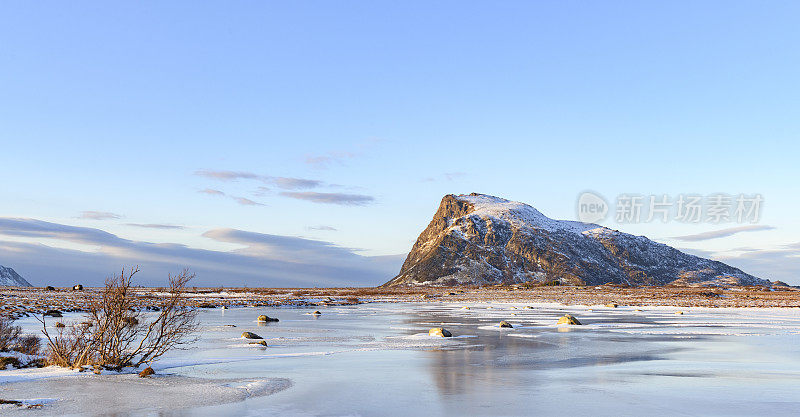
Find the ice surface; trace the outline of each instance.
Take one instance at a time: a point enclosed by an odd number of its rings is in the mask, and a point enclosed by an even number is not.
[[[47,415],[82,414],[214,416],[233,415],[337,416],[344,415],[485,415],[795,415],[800,403],[796,394],[800,385],[800,309],[719,309],[656,307],[622,307],[614,309],[550,304],[503,304],[499,303],[437,304],[373,304],[325,308],[319,317],[306,315],[312,308],[242,308],[201,310],[200,340],[188,350],[172,352],[154,365],[158,377],[144,380],[131,375],[96,375],[52,368],[0,371],[0,398],[26,401],[45,400],[41,409],[3,408],[2,415]],[[239,337],[244,330],[259,334],[269,343],[267,348],[246,346]],[[567,312],[577,317],[584,326],[555,326],[556,320]],[[451,338],[428,337],[430,327],[445,327],[455,335]],[[260,313],[281,319],[279,323],[253,323]],[[32,318],[18,321],[31,334],[39,327]],[[511,321],[513,330],[496,327],[501,320]]]

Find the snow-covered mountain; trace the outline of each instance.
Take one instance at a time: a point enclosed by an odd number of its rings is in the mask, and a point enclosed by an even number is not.
[[[7,286],[28,287],[33,286],[23,278],[11,268],[2,266],[0,266],[0,286]]]
[[[723,263],[690,255],[642,236],[634,236],[594,224],[550,219],[529,205],[491,196],[473,193],[469,195],[448,195],[444,197],[433,219],[417,240],[397,276],[384,285],[474,285],[536,281],[595,285],[609,283],[636,285],[694,284],[719,285],[770,285],[769,281],[758,278]]]

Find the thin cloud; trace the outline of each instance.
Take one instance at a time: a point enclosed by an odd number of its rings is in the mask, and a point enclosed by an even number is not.
[[[337,231],[339,230],[331,226],[324,225],[320,225],[318,226],[311,226],[307,227],[308,230],[321,231]]]
[[[319,187],[324,186],[324,183],[318,180],[303,179],[299,178],[283,177],[271,177],[267,180],[272,183],[276,186],[282,189],[293,190],[316,188]]]
[[[184,226],[167,224],[147,224],[129,223],[126,225],[130,226],[142,228],[156,229],[173,230],[181,230],[186,228]]]
[[[244,197],[236,197],[232,196],[231,198],[235,200],[238,204],[242,205],[253,206],[261,206],[265,205]]]
[[[202,193],[210,195],[224,196],[227,195],[223,192],[219,190],[206,188],[206,189],[198,191],[200,193]]]
[[[123,216],[113,213],[109,212],[93,211],[83,211],[77,218],[83,219],[100,220],[106,220],[119,219]]]
[[[344,161],[355,157],[356,153],[349,152],[331,151],[324,155],[308,156],[305,159],[305,163],[310,165],[315,168],[320,169],[324,169],[329,168],[332,164],[345,165]]]
[[[726,237],[734,235],[738,233],[771,230],[775,229],[774,227],[766,225],[750,225],[746,226],[734,227],[690,235],[680,236],[674,237],[674,239],[685,241],[702,241]]]
[[[291,198],[308,201],[321,204],[330,204],[354,206],[363,206],[374,202],[374,197],[366,195],[356,194],[333,193],[319,192],[281,192],[280,195]]]
[[[203,169],[205,170],[199,170],[195,172],[195,175],[201,176],[218,180],[225,181],[234,181],[240,179],[261,179],[262,177],[256,174],[250,172],[242,171],[213,170]]]
[[[255,180],[270,184],[282,189],[289,190],[297,190],[308,189],[326,186],[325,182],[318,180],[301,178],[261,175],[250,172],[244,171],[210,170],[197,170],[195,175],[222,181],[235,181],[240,179]],[[207,189],[200,192],[212,191],[209,193],[221,193],[221,191]],[[267,190],[269,188],[263,187]]]

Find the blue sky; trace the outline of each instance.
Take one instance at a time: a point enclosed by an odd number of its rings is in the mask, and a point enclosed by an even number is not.
[[[36,284],[92,282],[132,262],[142,263],[145,283],[160,283],[167,271],[190,265],[198,271],[198,284],[309,286],[378,284],[390,279],[445,193],[481,192],[529,203],[553,218],[574,219],[577,194],[591,189],[613,199],[617,194],[758,193],[764,196],[762,228],[710,239],[674,239],[741,226],[679,223],[615,224],[613,217],[603,224],[733,264],[762,277],[800,284],[798,166],[800,39],[797,2],[670,2],[666,4],[619,2],[140,2],[126,4],[102,2],[4,2],[0,30],[0,187],[0,264],[13,267]]]

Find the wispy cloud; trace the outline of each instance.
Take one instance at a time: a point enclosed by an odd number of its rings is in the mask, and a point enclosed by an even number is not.
[[[198,191],[200,193],[202,193],[210,195],[224,196],[227,195],[223,192],[219,190],[206,188],[206,189]]]
[[[267,180],[276,186],[282,189],[292,190],[307,189],[320,187],[325,185],[322,181],[306,179],[286,177],[269,177]]]
[[[315,168],[320,169],[324,169],[328,168],[333,164],[344,165],[344,161],[353,158],[357,155],[351,152],[332,151],[322,155],[318,155],[308,156],[305,158],[305,162]]]
[[[240,171],[214,170],[203,169],[195,172],[195,175],[201,176],[218,180],[225,181],[234,181],[240,179],[261,179],[262,177],[256,174],[250,172]]]
[[[317,226],[311,226],[307,227],[308,230],[321,231],[335,231],[339,230],[331,226],[323,225],[319,225]]]
[[[312,179],[289,177],[260,175],[251,172],[241,171],[211,170],[197,170],[195,175],[222,181],[235,181],[240,179],[255,180],[270,184],[282,189],[289,190],[297,190],[321,187],[326,185],[323,181]],[[207,189],[200,192],[215,193],[220,193],[222,191]]]
[[[760,231],[776,229],[774,227],[766,225],[749,225],[743,226],[734,227],[690,235],[680,236],[673,237],[675,239],[685,241],[702,241],[726,237],[734,235],[738,233]]]
[[[356,194],[333,193],[319,192],[281,192],[280,195],[291,198],[323,204],[331,204],[355,206],[362,206],[370,204],[374,201],[374,197],[366,195]]]
[[[305,159],[305,163],[316,169],[327,169],[334,165],[346,166],[346,161],[360,156],[371,148],[384,141],[384,140],[376,138],[372,138],[361,142],[356,145],[353,150],[337,150],[329,151],[325,153],[316,155],[308,155]]]
[[[126,225],[130,226],[142,228],[156,229],[173,230],[178,230],[185,229],[185,226],[166,224],[147,224],[129,223]]]
[[[261,206],[265,205],[244,197],[236,197],[232,196],[231,198],[235,200],[238,203],[242,205],[253,206]]]
[[[93,211],[83,211],[77,218],[83,219],[100,220],[106,220],[119,219],[123,217],[121,215],[109,212]]]

